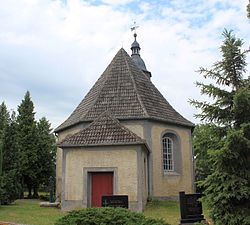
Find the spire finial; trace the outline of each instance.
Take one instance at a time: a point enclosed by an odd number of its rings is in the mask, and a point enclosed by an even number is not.
[[[138,28],[140,27],[138,26],[136,26],[136,22],[134,20],[134,23],[131,28],[131,31],[134,31],[134,36],[136,41],[136,35],[137,37],[136,30]]]
[[[134,23],[131,28],[131,31],[135,32],[134,33],[134,35],[133,35],[135,39],[131,46],[132,54],[132,55],[137,54],[138,56],[140,52],[140,48],[139,44],[136,39],[137,35],[136,31],[139,26],[137,26],[135,20]]]
[[[147,70],[144,62],[140,56],[140,49],[141,49],[139,44],[136,39],[137,35],[136,31],[139,26],[137,26],[135,20],[134,23],[131,27],[131,31],[134,32],[134,35],[133,35],[135,39],[131,46],[132,53],[131,57],[132,59],[138,67],[140,69],[146,73],[149,77],[149,78],[151,77],[151,73],[148,71]]]

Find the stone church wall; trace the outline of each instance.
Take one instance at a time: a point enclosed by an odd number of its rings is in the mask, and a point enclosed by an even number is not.
[[[57,201],[61,201],[61,197],[62,175],[62,150],[61,148],[57,148],[56,161],[56,197]],[[80,131],[82,128],[88,124],[80,124],[82,125],[75,126],[59,133],[58,136],[58,143],[68,136],[72,135]]]
[[[138,195],[138,176],[137,165],[139,146],[109,146],[105,147],[94,147],[78,149],[68,149],[64,150],[65,154],[64,159],[63,173],[65,176],[65,180],[63,180],[62,201],[62,209],[67,210],[77,207],[86,207],[90,206],[89,197],[87,197],[89,194],[86,175],[88,171],[114,171],[114,194],[125,195],[129,195],[129,205],[132,210],[140,210],[140,205],[137,201],[141,199]]]
[[[179,191],[184,191],[187,193],[193,193],[194,189],[193,182],[194,182],[193,173],[192,148],[191,137],[191,133],[190,129],[185,128],[176,126],[166,125],[158,123],[155,123],[152,127],[151,133],[152,135],[153,162],[153,196],[163,198],[178,198]],[[162,143],[161,139],[164,133],[170,133],[176,136],[178,141],[177,146],[178,150],[174,148],[174,152],[173,157],[176,158],[174,167],[177,168],[172,172],[163,172],[163,158]]]
[[[149,168],[149,195],[153,197],[159,197],[163,199],[178,199],[179,191],[185,191],[188,193],[193,193],[194,189],[193,160],[192,146],[191,139],[191,129],[179,126],[172,125],[160,122],[154,121],[141,120],[137,121],[123,121],[122,124],[139,136],[144,139],[145,139],[151,151],[150,155],[147,159]],[[175,152],[174,158],[178,158],[175,166],[177,170],[174,172],[164,174],[163,169],[162,148],[162,144],[161,140],[162,136],[165,132],[169,132],[175,134],[178,138],[178,152]],[[148,196],[148,192],[147,194],[144,196]]]
[[[142,210],[146,204],[148,196],[157,197],[164,199],[173,198],[177,199],[179,190],[188,193],[193,193],[194,189],[193,184],[194,180],[193,169],[191,135],[191,129],[187,128],[154,121],[139,120],[137,121],[121,121],[121,123],[137,135],[146,140],[151,152],[149,155],[139,146],[118,146],[87,148],[71,150],[66,150],[66,156],[65,179],[66,185],[64,190],[62,190],[65,198],[64,204],[64,208],[87,207],[89,203],[83,197],[84,184],[83,167],[101,167],[117,168],[119,172],[117,178],[117,186],[116,193],[123,194],[130,193],[130,198],[131,208],[135,210]],[[176,165],[177,171],[167,173],[163,173],[162,146],[161,138],[165,132],[173,133],[178,138],[178,151],[174,154],[178,154]],[[58,148],[57,161],[57,193],[61,193],[62,179],[62,150]],[[68,130],[65,132],[60,132],[59,141],[69,135],[77,132],[85,126],[84,124]],[[132,177],[131,169],[136,171]],[[125,185],[125,181],[129,181],[130,185]],[[146,162],[146,169],[143,162]],[[71,186],[66,184],[73,184]],[[122,162],[119,161],[121,158]]]

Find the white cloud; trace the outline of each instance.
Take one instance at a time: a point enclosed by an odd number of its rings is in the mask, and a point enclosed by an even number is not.
[[[113,6],[116,5],[125,5],[134,1],[135,0],[102,0],[103,3],[109,4]]]
[[[26,90],[30,90],[36,107],[38,117],[45,116],[51,121],[54,127],[58,126],[74,109],[104,70],[119,49],[123,46],[129,54],[133,37],[129,29],[135,19],[140,27],[138,31],[138,40],[142,48],[141,54],[148,68],[152,73],[152,80],[171,104],[185,116],[192,120],[192,114],[196,111],[187,102],[188,98],[200,98],[198,89],[194,85],[194,81],[201,79],[195,71],[201,66],[209,66],[219,58],[218,48],[222,40],[221,33],[225,27],[234,29],[237,36],[250,40],[249,27],[249,22],[246,17],[245,3],[227,0],[191,1],[172,0],[168,4],[164,4],[160,1],[139,1],[125,0],[121,1],[107,0],[99,1],[99,4],[93,4],[93,1],[71,0],[65,2],[58,0],[22,0],[1,1],[0,16],[0,102],[4,100],[12,108],[19,104]],[[140,9],[140,13],[124,6],[131,2]]]

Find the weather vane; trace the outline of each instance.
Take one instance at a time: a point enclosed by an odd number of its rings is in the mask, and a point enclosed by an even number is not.
[[[134,34],[136,34],[136,29],[140,27],[138,26],[136,26],[136,22],[134,20],[134,23],[131,28],[131,31],[134,31]]]

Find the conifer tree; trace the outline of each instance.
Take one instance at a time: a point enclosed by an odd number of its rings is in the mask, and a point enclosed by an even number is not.
[[[18,115],[16,119],[15,112],[13,112],[11,118],[10,117],[6,106],[3,102],[0,106],[0,204],[8,204],[19,197],[23,197],[24,188],[27,188],[29,193],[28,197],[31,197],[37,198],[39,185],[48,185],[49,178],[50,176],[55,177],[55,160],[56,144],[55,137],[52,132],[49,121],[45,117],[41,119],[36,123],[34,115],[34,106],[28,91],[18,108]],[[32,197],[32,189],[34,191]]]
[[[207,176],[201,184],[204,189],[204,199],[208,204],[211,211],[211,216],[216,225],[246,225],[250,224],[250,130],[250,116],[249,112],[250,106],[250,93],[249,78],[244,78],[246,71],[246,51],[241,50],[243,44],[242,40],[235,37],[232,33],[232,31],[223,31],[224,41],[221,47],[222,60],[214,64],[212,69],[200,68],[199,72],[206,78],[213,79],[215,83],[210,84],[196,83],[201,89],[201,93],[213,98],[214,102],[212,103],[207,102],[191,101],[194,106],[201,109],[201,113],[196,116],[202,120],[219,127],[222,131],[219,136],[220,142],[220,146],[209,154],[212,162],[211,167],[211,174]]]
[[[5,191],[5,180],[3,176],[3,158],[4,148],[4,144],[6,133],[7,125],[8,127],[9,114],[7,110],[7,108],[4,102],[2,102],[2,104],[0,106],[0,203],[2,203],[3,195]]]
[[[35,172],[39,170],[38,162],[37,149],[37,142],[36,127],[34,107],[33,103],[30,96],[30,93],[27,91],[21,103],[18,107],[17,125],[18,133],[18,143],[20,155],[20,165],[22,177],[22,189],[26,185],[29,193],[28,197],[31,198],[32,194],[33,183],[37,180],[37,172]]]
[[[6,129],[8,125],[9,114],[6,106],[4,102],[2,102],[2,104],[0,106],[0,175],[1,177],[3,166],[3,147],[5,135],[6,133]]]
[[[234,97],[238,92],[240,88],[247,87],[249,80],[242,78],[246,71],[246,51],[241,52],[241,48],[243,44],[242,40],[235,37],[232,33],[232,31],[223,31],[224,41],[221,47],[222,60],[215,63],[212,67],[212,69],[209,69],[201,67],[198,72],[206,78],[209,78],[215,81],[215,84],[206,84],[198,82],[195,84],[201,89],[201,93],[210,97],[214,99],[214,103],[205,102],[201,102],[194,100],[190,101],[196,108],[201,109],[201,113],[196,115],[200,119],[205,122],[209,122],[217,124],[226,128],[233,127],[235,123],[237,123],[238,118],[234,109]]]
[[[36,140],[38,140],[37,144],[38,162],[39,168],[40,168],[37,174],[37,180],[34,192],[35,192],[34,195],[37,195],[36,191],[41,184],[48,186],[49,178],[52,177],[50,176],[55,177],[55,166],[56,146],[56,142],[54,134],[52,132],[51,126],[48,120],[44,117],[38,121],[37,126],[37,134],[39,138]]]
[[[21,183],[20,164],[19,159],[19,155],[17,141],[17,126],[16,121],[15,112],[13,112],[11,117],[9,120],[8,125],[6,129],[6,133],[4,141],[3,156],[3,176],[2,174],[3,181],[2,185],[3,189],[3,191],[1,194],[1,203],[4,204],[8,204],[20,197]]]
[[[199,184],[202,181],[209,175],[211,174],[212,170],[211,165],[213,162],[211,158],[209,157],[209,153],[221,147],[221,142],[220,142],[222,134],[220,133],[224,132],[218,127],[212,124],[200,124],[195,127],[193,134],[193,142],[195,161],[195,171],[196,191],[199,192],[203,192],[203,188],[200,187]]]
[[[247,16],[250,20],[250,0],[249,3],[247,6]]]

